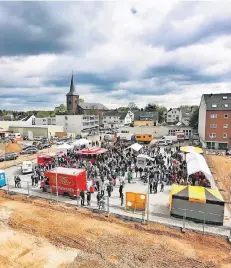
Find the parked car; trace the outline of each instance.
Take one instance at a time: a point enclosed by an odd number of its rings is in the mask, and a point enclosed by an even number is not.
[[[29,146],[29,147],[23,149],[20,153],[21,154],[33,154],[38,152],[38,149],[37,148],[33,146]]]
[[[173,143],[173,141],[169,139],[165,139],[165,140],[168,145],[172,145]]]
[[[1,156],[0,157],[0,162],[6,161],[5,160],[5,156],[3,155]]]
[[[39,150],[36,148],[32,148],[28,149],[26,153],[29,154],[34,154],[38,152]]]
[[[17,159],[18,155],[17,153],[6,153],[5,156],[5,160],[8,161]]]
[[[166,146],[169,144],[165,141],[167,140],[161,140],[157,141],[157,144],[160,146]]]
[[[51,146],[51,144],[47,143],[42,143],[38,145],[38,149],[40,150],[50,148]]]
[[[200,146],[201,144],[199,140],[193,140],[192,145],[195,146]]]

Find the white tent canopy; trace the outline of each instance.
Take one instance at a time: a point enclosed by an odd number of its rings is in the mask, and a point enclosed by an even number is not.
[[[213,184],[214,186],[213,178],[210,170],[204,158],[201,154],[194,152],[190,153],[189,152],[186,156],[187,169],[188,175],[194,174],[198,172],[202,172],[209,181],[212,187]]]
[[[137,159],[140,158],[144,158],[148,160],[154,161],[155,159],[152,158],[147,155],[141,154],[140,153],[137,157]]]
[[[79,139],[75,141],[73,145],[77,147],[80,147],[84,145],[87,147],[89,147],[89,141],[88,140],[83,138],[84,139]]]
[[[128,150],[130,148],[135,151],[138,152],[144,147],[138,143],[135,143],[125,149],[126,150]]]
[[[66,154],[67,154],[67,150],[69,150],[73,148],[72,146],[66,143],[63,144],[57,147],[57,152],[62,152]]]
[[[137,166],[138,168],[142,167],[140,168],[145,168],[147,165],[148,160],[154,161],[154,159],[148,156],[143,154],[139,154],[137,157]]]

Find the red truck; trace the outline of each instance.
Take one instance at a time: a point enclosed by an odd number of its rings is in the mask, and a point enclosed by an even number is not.
[[[56,169],[46,171],[44,174],[48,179],[48,181],[42,181],[41,183],[41,187],[43,191],[50,192],[56,192],[56,186],[58,189],[58,193],[61,195],[67,195],[71,197],[78,195],[81,190],[86,190],[87,188],[86,170],[84,169],[68,168],[61,167],[57,167]]]

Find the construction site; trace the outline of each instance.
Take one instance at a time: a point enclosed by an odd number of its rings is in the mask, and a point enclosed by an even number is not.
[[[225,238],[205,235],[192,232],[181,233],[179,229],[173,229],[153,223],[146,225],[138,223],[127,222],[117,219],[113,216],[106,217],[84,209],[52,203],[47,201],[28,198],[20,195],[8,195],[1,191],[0,198],[0,267],[44,267],[48,268],[61,267],[125,267],[167,267],[176,268],[180,267],[195,268],[226,268],[231,267],[231,249]]]

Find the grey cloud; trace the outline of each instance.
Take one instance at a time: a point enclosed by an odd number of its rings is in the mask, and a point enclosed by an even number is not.
[[[162,23],[156,32],[152,33],[145,37],[145,40],[153,45],[162,46],[167,50],[173,50],[177,48],[191,45],[197,43],[205,42],[209,42],[213,39],[223,35],[230,35],[231,31],[231,24],[230,15],[222,15],[220,14],[216,17],[211,15],[207,12],[205,12],[204,8],[209,9],[210,2],[205,4],[201,6],[198,2],[189,2],[185,3],[180,3],[172,10],[167,14]],[[192,24],[194,23],[193,19],[197,17],[199,15],[203,16],[203,21],[198,25],[193,28],[188,29],[187,24],[184,28],[184,19],[188,20],[192,18]],[[175,28],[174,25],[175,22],[183,24],[180,30]]]
[[[43,3],[41,4],[37,2],[10,2],[4,3],[0,2],[0,8],[6,15],[7,19],[8,20],[0,24],[0,56],[27,55],[34,55],[44,53],[55,53],[64,51],[68,49],[67,45],[61,41],[71,33],[70,28],[66,25],[58,24],[57,20],[52,19],[49,14],[49,4]]]

